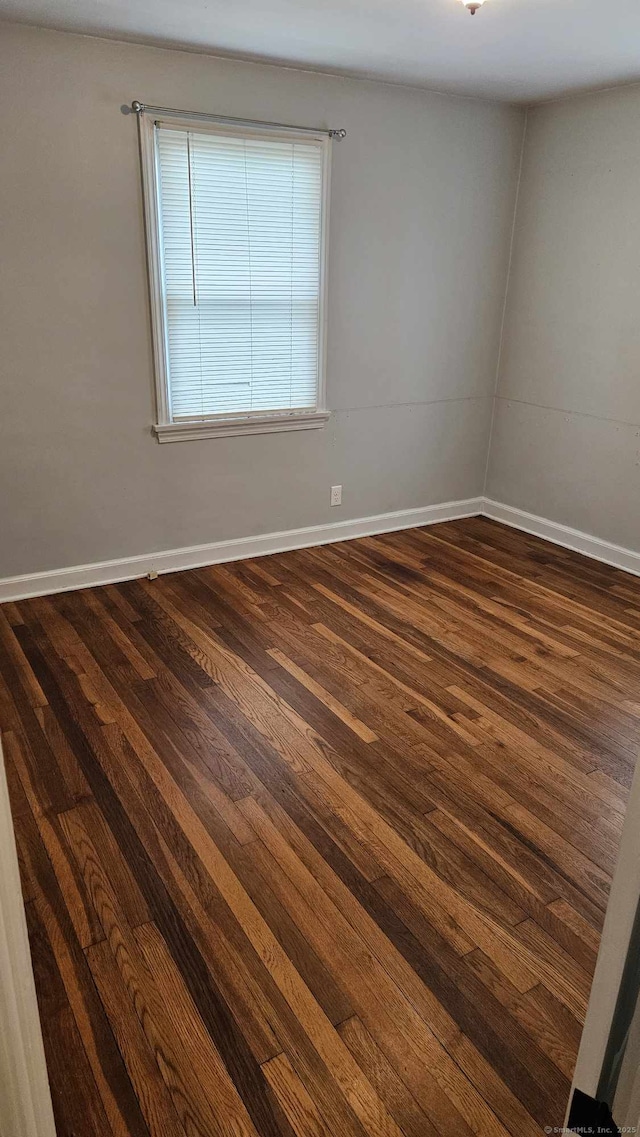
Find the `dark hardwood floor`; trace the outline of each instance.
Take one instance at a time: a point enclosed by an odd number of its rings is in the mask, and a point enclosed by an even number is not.
[[[47,1057],[59,1137],[277,1137],[499,1137],[530,1137],[562,1124],[640,732],[640,580],[488,521],[477,519],[7,605],[0,609],[0,714]]]

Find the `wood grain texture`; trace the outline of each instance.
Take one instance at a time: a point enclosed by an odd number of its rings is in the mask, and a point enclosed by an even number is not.
[[[484,519],[470,520],[6,605],[0,612],[0,717],[47,1057],[59,1137],[471,1137],[535,1137],[543,1126],[562,1125],[640,734],[640,580]]]

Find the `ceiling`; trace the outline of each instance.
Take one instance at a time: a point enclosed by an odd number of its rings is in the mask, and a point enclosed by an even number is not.
[[[265,60],[422,86],[442,91],[521,102],[533,102],[572,92],[640,80],[640,0],[488,0],[472,18],[459,0],[0,0],[0,18],[58,29]]]

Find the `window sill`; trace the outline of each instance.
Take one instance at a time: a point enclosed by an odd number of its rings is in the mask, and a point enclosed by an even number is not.
[[[187,421],[164,424],[155,424],[152,429],[159,443],[186,441],[210,438],[316,429],[322,428],[330,416],[330,411],[318,411],[305,414],[286,416],[267,416],[263,418],[191,421]]]

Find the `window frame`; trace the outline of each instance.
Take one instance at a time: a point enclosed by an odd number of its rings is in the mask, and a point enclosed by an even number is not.
[[[322,428],[330,416],[326,400],[327,293],[328,264],[329,196],[331,164],[331,140],[328,132],[273,126],[256,122],[163,111],[161,115],[143,113],[138,116],[153,353],[156,420],[151,430],[159,443],[250,434],[284,432]],[[318,325],[318,384],[315,410],[228,415],[186,420],[173,420],[171,416],[168,339],[165,301],[159,168],[156,141],[156,125],[165,122],[172,128],[245,136],[266,137],[277,140],[317,141],[322,147],[322,178],[320,228],[320,277]]]

